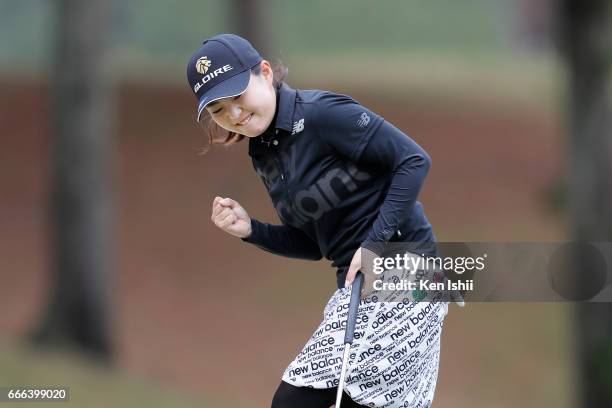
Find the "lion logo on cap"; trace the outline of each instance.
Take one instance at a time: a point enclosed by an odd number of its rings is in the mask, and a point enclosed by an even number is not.
[[[195,66],[198,73],[202,75],[205,75],[212,63],[206,56],[202,56],[204,57],[199,58],[196,63]]]

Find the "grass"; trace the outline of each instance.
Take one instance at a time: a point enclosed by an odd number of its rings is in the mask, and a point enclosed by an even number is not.
[[[261,2],[265,15],[263,23],[273,43],[272,48],[283,54],[362,49],[376,50],[413,49],[417,47],[438,49],[495,50],[507,39],[512,19],[511,8],[502,0],[433,0],[426,2],[395,0],[376,2],[365,0],[307,1],[266,0]],[[159,60],[165,57],[173,58],[189,55],[202,39],[221,32],[236,32],[239,27],[230,3],[211,0],[182,0],[168,7],[167,2],[159,0],[132,0],[127,2],[113,2],[109,33],[110,43],[129,52],[141,50],[149,54],[151,64],[146,66],[146,70],[151,70]],[[23,0],[19,2],[0,2],[0,38],[11,38],[11,41],[0,41],[0,59],[15,59],[41,64],[49,57],[52,50],[53,36],[46,35],[56,27],[56,11],[52,2],[41,0]]]
[[[340,54],[332,58],[319,55],[297,57],[288,61],[291,77],[301,84],[323,87],[327,84],[349,89],[359,89],[365,92],[399,100],[416,101],[420,104],[430,99],[435,105],[460,102],[462,107],[467,101],[486,106],[493,103],[522,107],[531,110],[553,105],[561,93],[562,70],[554,57],[549,54],[516,54],[505,56],[484,53],[467,56],[456,53],[443,53],[428,51],[409,53],[366,54],[362,53]],[[376,64],[376,69],[361,69],[361,67]]]
[[[128,375],[115,368],[102,366],[73,352],[59,351],[42,351],[0,342],[0,387],[51,386],[64,386],[69,387],[70,398],[68,402],[53,403],[55,407],[69,406],[88,407],[112,407],[119,408],[146,407],[150,408],[173,407],[191,408],[220,407],[225,405],[172,389],[169,385],[158,384]],[[39,402],[29,403],[21,402],[18,407],[26,408],[30,407],[34,408],[41,407]]]
[[[311,1],[307,2],[268,0],[270,47],[291,70],[290,82],[301,87],[356,89],[407,99],[428,98],[435,101],[444,100],[463,105],[480,101],[484,105],[501,100],[520,106],[549,103],[558,96],[559,71],[550,55],[530,54],[519,55],[512,39],[513,23],[517,10],[502,0],[483,0],[411,2],[392,0],[382,3],[365,0]],[[230,6],[211,0],[183,0],[170,8],[159,0],[134,0],[117,4],[110,30],[112,49],[109,68],[120,81],[185,85],[185,63],[201,39],[220,32],[236,32]],[[0,9],[0,34],[16,41],[0,43],[0,75],[45,75],[52,49],[50,36],[42,35],[53,28],[53,7],[40,0],[26,0]]]
[[[506,107],[557,109],[561,96],[562,72],[552,50],[537,53],[520,51],[515,36],[518,8],[500,0],[436,0],[425,2],[350,0],[300,2],[296,1],[267,0],[269,24],[266,28],[271,42],[270,48],[290,69],[289,82],[296,87],[329,89],[347,93],[357,90],[404,102],[414,100],[436,104],[445,103],[451,106]],[[166,3],[159,0],[134,0],[116,5],[110,33],[113,49],[108,60],[110,72],[121,82],[152,84],[172,84],[185,88],[185,63],[202,39],[217,33],[237,31],[229,4],[209,0],[183,0],[168,8]],[[18,79],[44,78],[52,52],[51,36],[43,34],[53,30],[53,7],[42,0],[26,0],[10,5],[0,6],[0,37],[16,39],[0,44],[0,76]]]

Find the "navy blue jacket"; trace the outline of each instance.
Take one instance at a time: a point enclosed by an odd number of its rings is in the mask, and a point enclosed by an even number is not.
[[[329,259],[337,270],[337,288],[343,287],[346,274],[354,253],[361,246],[380,254],[381,243],[397,241],[420,243],[435,243],[435,237],[417,197],[430,166],[430,159],[426,152],[409,137],[378,115],[364,107],[348,96],[317,90],[293,90],[284,83],[278,90],[275,117],[268,130],[261,135],[249,140],[249,152],[255,169],[265,185],[282,225],[271,225],[252,218],[252,235],[242,240],[274,254],[309,260]]]

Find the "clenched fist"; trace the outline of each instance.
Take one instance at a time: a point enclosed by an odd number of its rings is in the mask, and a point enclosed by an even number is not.
[[[215,225],[224,231],[236,237],[243,238],[249,237],[252,231],[251,226],[251,220],[249,216],[242,206],[237,202],[229,198],[215,197],[213,204],[211,219]]]

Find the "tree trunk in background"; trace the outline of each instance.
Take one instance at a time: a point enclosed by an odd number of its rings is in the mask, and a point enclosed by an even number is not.
[[[111,2],[103,0],[56,0],[57,21],[56,30],[56,48],[50,66],[52,165],[50,219],[52,264],[51,295],[46,315],[34,335],[35,341],[44,344],[73,346],[108,360],[111,351],[109,327],[108,298],[110,262],[111,205],[109,179],[112,125],[113,121],[110,80],[108,73],[107,42]]]
[[[269,0],[231,0],[230,5],[230,26],[234,27],[235,33],[247,39],[260,53],[265,58],[274,63],[276,56],[276,52],[274,52],[271,35],[272,30],[270,28],[273,23],[273,19]]]
[[[568,185],[572,238],[577,241],[610,241],[612,234],[612,203],[610,187],[612,176],[610,165],[612,158],[611,143],[609,85],[611,57],[612,24],[610,0],[559,0],[559,45],[567,67],[568,83]],[[581,407],[612,407],[612,305],[608,303],[578,303],[575,312],[575,341],[579,387],[578,400]],[[587,285],[592,272],[591,263],[577,256],[575,265],[579,266],[578,287]],[[606,265],[609,271],[612,265]]]

